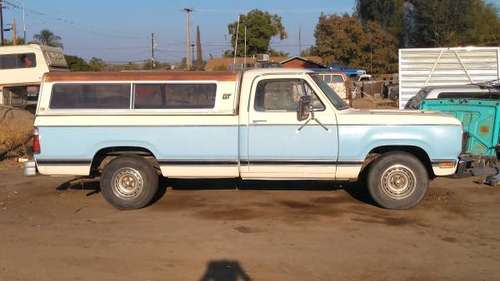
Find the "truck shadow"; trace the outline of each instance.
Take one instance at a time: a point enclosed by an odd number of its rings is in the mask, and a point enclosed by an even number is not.
[[[235,189],[244,190],[248,190],[299,191],[344,191],[357,201],[372,205],[376,205],[368,192],[366,186],[358,182],[340,182],[318,181],[262,181],[252,180],[230,179],[209,179],[201,180],[197,179],[189,180],[172,179],[164,181],[168,186],[175,190],[230,190]]]
[[[228,260],[214,260],[216,261],[211,261],[207,264],[207,268],[200,281],[250,281],[252,280],[249,275],[245,272],[238,261]]]
[[[344,191],[350,195],[354,200],[371,205],[376,205],[363,184],[356,182],[339,182],[317,181],[265,181],[232,179],[172,179],[160,178],[160,187],[153,203],[161,199],[169,187],[175,190],[259,190],[282,191]],[[56,188],[57,191],[62,192],[68,190],[90,191],[85,196],[90,196],[100,192],[99,179],[76,178],[63,183]]]
[[[61,192],[68,191],[66,190],[70,190],[91,191],[85,195],[90,196],[96,194],[100,192],[99,181],[99,180],[94,179],[90,179],[83,177],[78,177],[63,183],[56,187],[56,191]]]

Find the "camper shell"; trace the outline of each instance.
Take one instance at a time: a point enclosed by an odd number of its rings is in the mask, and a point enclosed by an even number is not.
[[[67,71],[68,67],[61,48],[50,47],[33,44],[28,45],[10,46],[0,47],[0,104],[25,108],[34,111],[38,97],[39,88],[44,74],[53,71]]]

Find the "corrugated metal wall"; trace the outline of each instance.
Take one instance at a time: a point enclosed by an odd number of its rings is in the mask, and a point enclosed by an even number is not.
[[[492,80],[500,79],[500,47],[467,47],[465,48],[439,48],[417,49],[399,49],[399,106],[402,110],[409,99],[413,96],[423,87],[428,86],[451,85],[460,85]]]

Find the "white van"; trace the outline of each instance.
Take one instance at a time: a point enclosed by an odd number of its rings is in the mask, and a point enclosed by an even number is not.
[[[0,104],[15,106],[34,111],[42,78],[45,73],[52,71],[67,71],[68,67],[62,49],[34,44],[28,44],[30,45],[10,46],[0,47]]]
[[[344,73],[340,72],[318,72],[318,76],[332,88],[344,101],[348,101],[349,97],[348,92],[348,88],[347,84],[348,78]]]

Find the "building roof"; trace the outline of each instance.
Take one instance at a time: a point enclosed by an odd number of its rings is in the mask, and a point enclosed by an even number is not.
[[[213,58],[208,60],[206,65],[205,66],[205,70],[210,71],[217,70],[218,68],[222,68],[227,69],[232,65],[234,64],[234,58],[230,57],[226,57],[228,58]],[[270,57],[270,63],[278,63],[287,58],[278,56],[276,57]],[[256,62],[256,58],[254,57],[248,57],[247,56],[246,61],[247,64],[255,64]],[[245,58],[243,57],[237,57],[236,60],[236,64],[242,64],[245,62]]]
[[[317,56],[311,56],[303,57],[299,56],[295,56],[290,58],[289,58],[280,62],[281,64],[285,64],[290,62],[294,60],[300,60],[307,63],[314,64],[320,67],[321,68],[326,68],[325,64],[324,66],[323,63],[322,58]]]
[[[272,74],[294,74],[301,73],[299,74],[308,73],[312,73],[313,71],[308,69],[300,68],[288,68],[275,67],[271,68],[257,68],[245,70],[245,73],[251,74],[251,75]]]
[[[44,81],[50,82],[63,81],[154,81],[177,80],[183,81],[194,80],[229,81],[237,81],[237,72],[225,72],[195,71],[132,71],[130,72],[49,72],[44,75]]]

